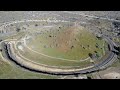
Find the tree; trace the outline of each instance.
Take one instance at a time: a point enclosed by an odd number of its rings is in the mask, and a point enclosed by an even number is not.
[[[120,52],[120,47],[113,46],[115,47],[113,48]]]
[[[71,49],[75,47],[73,46],[71,46]]]
[[[97,53],[97,51],[93,51],[96,53]]]
[[[52,37],[50,34],[49,37]]]
[[[120,52],[120,47],[118,47],[118,51]]]
[[[58,28],[61,29],[61,27]]]
[[[96,57],[99,58],[101,56],[97,53],[96,52]]]
[[[119,50],[118,54],[119,60],[120,58],[120,52]]]
[[[111,23],[113,24],[115,28],[116,28],[120,27],[120,22],[115,22]]]
[[[111,51],[117,55],[119,55],[120,53],[120,52],[116,51]]]
[[[20,30],[20,28],[17,28],[16,31],[19,32]]]
[[[2,49],[0,49],[1,53],[2,51]]]
[[[92,79],[92,78],[88,76],[87,79]]]
[[[38,26],[38,24],[35,24],[35,26]]]
[[[120,36],[120,30],[117,34],[117,36]]]
[[[86,46],[91,47],[89,45]]]
[[[92,58],[92,54],[90,53],[88,54],[90,58]]]

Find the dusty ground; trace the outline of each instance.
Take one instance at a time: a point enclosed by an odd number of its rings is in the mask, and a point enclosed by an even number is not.
[[[107,69],[106,70],[100,71],[96,73],[94,73],[92,74],[95,80],[96,79],[120,79],[120,67],[118,68],[119,67],[115,68],[117,67],[111,67]]]
[[[43,14],[48,13],[54,13],[52,14],[60,13],[60,15],[64,16],[60,19],[66,19],[66,17],[70,18],[72,20],[73,20],[75,19],[70,17],[74,17],[73,16],[79,17],[79,15],[75,15],[73,14],[69,15],[65,13],[61,13],[58,11],[53,12],[45,11],[37,11],[39,12],[34,11],[26,12],[28,11],[17,12],[19,11],[14,12],[10,11],[12,12],[7,12],[1,11],[0,14],[0,25],[5,22],[14,21],[14,20],[29,19],[38,19],[45,18],[45,20],[47,16]],[[111,67],[107,69],[93,74],[95,78],[110,79],[120,79],[120,67]],[[4,67],[3,68],[2,66],[2,62],[0,62],[0,65],[2,68],[0,70],[1,70],[0,72],[3,72],[4,75],[2,77],[2,74],[0,74],[0,78],[22,78],[20,77],[27,78],[30,76],[25,70],[25,73],[27,73],[26,75],[24,75],[23,74],[24,73],[18,70],[16,68],[14,72],[12,72],[8,72],[9,70],[11,68],[7,68],[8,66],[8,65],[3,64],[3,66],[7,66],[7,67]],[[99,12],[93,11],[79,11],[81,12],[77,12],[75,13],[83,14],[83,13],[85,14],[98,16],[102,17],[111,18],[113,19],[120,18],[120,12],[118,11],[113,11],[103,12],[97,11]],[[79,79],[83,77],[86,77],[84,76],[80,76],[76,77],[70,76],[72,77],[67,76],[69,77],[62,77],[66,79],[68,78]],[[43,75],[42,77],[42,75],[38,77],[42,78],[41,77],[47,78],[47,77]],[[33,75],[33,79],[34,78],[38,75],[32,74],[30,74]],[[66,46],[63,42],[63,46],[62,48],[66,48],[68,47],[63,47]],[[8,74],[4,72],[5,69],[8,73],[12,73],[10,74]],[[11,33],[7,33],[4,35],[8,35]],[[53,17],[55,16],[50,14],[48,15],[51,15]],[[15,71],[16,72],[18,73],[16,74],[14,74]],[[20,46],[19,49],[22,49]],[[23,76],[20,76],[18,75],[23,75]],[[20,72],[22,73],[20,74],[19,74]],[[4,69],[3,71],[2,67],[3,69],[4,68]],[[20,67],[19,69],[21,70]],[[1,33],[0,35],[1,37]],[[25,76],[27,77],[24,77],[24,76]]]

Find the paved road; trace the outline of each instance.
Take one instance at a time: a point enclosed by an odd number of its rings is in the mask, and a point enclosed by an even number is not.
[[[95,71],[106,68],[106,67],[110,65],[115,61],[114,56],[115,58],[115,54],[112,52],[114,49],[114,42],[107,37],[105,36],[103,36],[106,40],[110,46],[110,49],[109,56],[104,59],[106,60],[104,60],[98,64],[96,64],[93,68],[85,69],[87,70],[82,70],[78,72],[75,73],[86,73]]]
[[[114,45],[115,45],[114,42],[107,37],[106,36],[103,36],[106,40],[110,46],[110,52],[109,52],[109,56],[105,58],[105,60],[104,60],[98,64],[95,64],[95,66],[91,68],[88,69],[81,70],[76,72],[57,72],[53,74],[77,74],[77,73],[88,73],[88,72],[91,72],[106,68],[107,66],[111,65],[115,60],[114,58],[115,58],[115,54],[111,51],[114,50]],[[21,21],[16,21],[14,23],[17,23]],[[106,18],[102,18],[102,19],[106,19]],[[114,20],[112,19],[113,21],[116,21],[116,20]],[[40,21],[40,20],[37,20],[37,21]],[[31,20],[29,20],[30,22]],[[5,26],[7,26],[5,25]],[[93,16],[92,16],[93,17]],[[24,21],[24,20],[23,20]],[[117,21],[118,21],[118,20]],[[8,25],[8,24],[7,24]],[[49,72],[48,73],[49,73]]]
[[[57,72],[51,72],[47,71],[46,73],[52,74],[63,75],[68,75],[81,73],[81,74],[95,71],[106,68],[106,67],[110,65],[114,62],[115,58],[114,60],[115,54],[111,51],[115,49],[113,48],[114,46],[114,42],[107,37],[105,36],[103,36],[104,40],[105,38],[107,42],[110,46],[110,48],[109,55],[104,59],[106,60],[104,60],[98,64],[95,64],[95,66],[87,69],[82,69],[78,71],[72,71],[68,72],[70,71],[66,72],[61,72],[63,71]],[[36,69],[31,68],[34,70],[32,71],[36,71]],[[25,66],[23,66],[27,68],[29,67]],[[39,70],[37,68],[38,72]]]

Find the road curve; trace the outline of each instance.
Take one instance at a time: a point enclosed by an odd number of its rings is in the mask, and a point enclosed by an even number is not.
[[[6,44],[7,48],[8,54],[13,61],[14,61],[19,65],[27,69],[37,72],[42,72],[50,74],[59,75],[67,75],[78,74],[82,74],[89,73],[95,71],[100,70],[105,68],[113,63],[115,59],[114,60],[115,54],[111,51],[114,50],[114,45],[113,41],[108,38],[109,37],[103,36],[104,40],[105,38],[108,43],[110,47],[109,56],[104,59],[106,60],[103,60],[103,61],[99,63],[94,65],[94,66],[86,68],[80,69],[67,70],[65,69],[66,70],[59,69],[55,68],[57,69],[52,70],[52,68],[40,66],[41,65],[37,65],[31,62],[27,62],[23,60],[19,59],[21,58],[19,57],[13,53],[15,51],[11,48],[9,47],[13,47],[9,45],[11,44]],[[17,57],[19,58],[16,58]]]
[[[109,56],[104,59],[106,60],[104,60],[98,64],[95,64],[94,67],[91,67],[83,70],[68,72],[61,72],[63,71],[59,72],[51,72],[41,71],[37,69],[25,66],[26,65],[22,66],[19,62],[17,62],[14,60],[16,63],[20,65],[20,66],[33,71],[38,72],[42,72],[50,74],[61,75],[65,75],[78,74],[90,73],[91,72],[103,69],[110,65],[115,61],[114,56],[115,58],[115,54],[112,52],[114,49],[114,42],[107,37],[108,36],[103,36],[104,40],[105,38],[108,43],[110,47]],[[9,50],[9,45],[7,45],[7,49]],[[8,55],[11,57],[10,53],[8,51]],[[18,23],[19,21],[18,22],[14,22],[14,23]],[[6,26],[9,24],[5,25]]]

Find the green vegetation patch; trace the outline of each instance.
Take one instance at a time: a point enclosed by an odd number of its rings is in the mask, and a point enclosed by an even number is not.
[[[1,57],[0,58],[0,79],[54,79],[59,78],[59,76],[55,76],[41,73],[37,73],[29,71],[19,67],[20,66],[17,66],[12,63],[11,65],[3,61]]]
[[[42,53],[46,55],[58,58],[61,58],[73,60],[82,60],[87,58],[90,56],[87,54],[91,53],[95,53],[93,52],[96,51],[101,55],[103,55],[103,48],[104,48],[103,44],[105,43],[104,40],[100,40],[96,38],[96,36],[85,29],[86,28],[81,27],[77,26],[79,27],[70,26],[72,27],[62,28],[61,26],[59,30],[59,26],[58,29],[48,30],[47,31],[43,30],[42,30],[41,34],[34,36],[34,38],[33,38],[28,41],[27,42],[28,47],[29,47],[34,50],[38,52]]]

